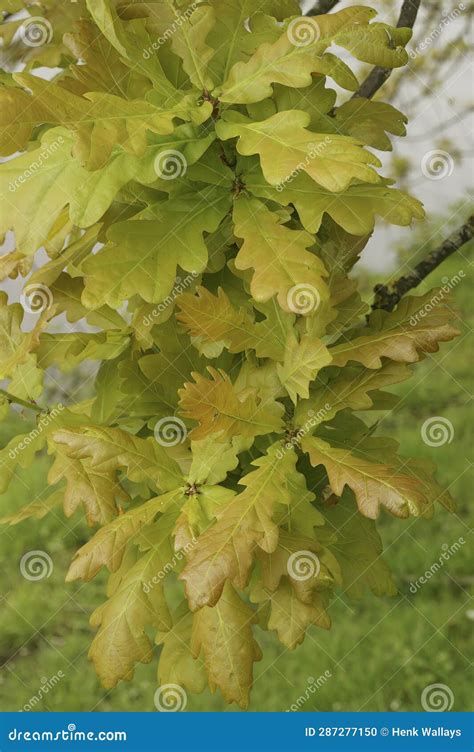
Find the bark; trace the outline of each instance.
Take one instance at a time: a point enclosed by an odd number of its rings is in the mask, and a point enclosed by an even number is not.
[[[320,15],[325,14],[332,10],[339,1],[340,0],[318,0],[314,7],[305,14],[311,16]]]
[[[415,266],[412,273],[401,277],[394,282],[387,285],[379,284],[374,287],[375,298],[371,308],[392,311],[407,292],[416,287],[435,269],[447,258],[460,248],[474,236],[474,215],[471,215],[467,221],[447,238],[424,259]]]

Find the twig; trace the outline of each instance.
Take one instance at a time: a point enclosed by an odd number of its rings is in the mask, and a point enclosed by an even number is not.
[[[5,390],[0,388],[0,395],[6,399],[8,403],[12,404],[16,404],[25,408],[30,409],[38,413],[46,412],[46,409],[41,407],[35,403],[26,401],[11,394]]]
[[[355,93],[352,98],[360,97],[371,98],[382,86],[392,73],[392,69],[389,69],[377,66],[371,72]],[[417,15],[420,6],[421,0],[404,0],[397,24],[397,28],[406,27],[413,28]]]
[[[307,16],[312,16],[325,14],[332,10],[339,1],[340,0],[318,0],[315,6],[306,13]]]
[[[474,215],[471,215],[467,221],[447,238],[424,259],[415,266],[412,273],[401,277],[394,282],[387,285],[379,284],[374,287],[375,298],[371,308],[392,311],[403,296],[410,290],[416,287],[435,269],[447,258],[461,247],[474,236]]]
[[[413,28],[417,15],[420,6],[421,0],[404,0],[397,25],[398,28],[406,27]]]

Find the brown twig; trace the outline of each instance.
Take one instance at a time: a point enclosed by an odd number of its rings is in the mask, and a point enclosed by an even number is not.
[[[0,388],[0,396],[4,398],[8,403],[12,404],[16,404],[25,408],[30,409],[34,411],[39,413],[46,412],[45,408],[40,407],[40,406],[33,402],[29,402],[14,396],[5,390]]]
[[[474,215],[471,215],[467,221],[447,238],[424,259],[415,266],[412,273],[401,277],[394,282],[387,285],[379,284],[374,287],[375,298],[371,308],[392,311],[404,295],[410,290],[416,287],[435,269],[447,258],[460,248],[469,240],[474,237]]]
[[[377,66],[371,72],[360,86],[357,92],[355,92],[352,98],[361,97],[370,99],[382,86],[392,73],[392,69],[389,69]],[[406,27],[413,28],[418,12],[420,6],[421,0],[404,0],[402,6],[399,18],[397,24],[397,28]]]
[[[307,16],[312,16],[325,14],[332,10],[339,1],[340,0],[318,0],[315,6],[306,13]]]

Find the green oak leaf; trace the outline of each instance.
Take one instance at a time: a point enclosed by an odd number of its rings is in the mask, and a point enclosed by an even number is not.
[[[85,286],[83,301],[86,306],[93,307],[101,300],[105,300],[111,307],[117,307],[126,299],[138,293],[147,303],[161,303],[173,289],[178,267],[197,275],[205,269],[208,259],[208,252],[202,234],[215,231],[230,207],[230,196],[223,191],[212,189],[207,191],[171,200],[164,205],[158,204],[153,212],[155,219],[134,220],[115,224],[108,234],[109,243],[104,249],[84,262]],[[137,249],[142,260],[137,264]]]
[[[280,112],[265,120],[255,122],[237,113],[230,114],[217,125],[218,136],[223,140],[238,137],[237,148],[240,154],[247,156],[259,153],[262,171],[268,183],[274,186],[284,186],[301,172],[305,173],[317,183],[328,190],[334,192],[345,190],[353,179],[370,183],[378,183],[380,179],[371,165],[380,166],[380,162],[374,155],[362,148],[359,141],[347,136],[316,134],[306,128],[310,123],[310,115],[302,110],[289,110]]]

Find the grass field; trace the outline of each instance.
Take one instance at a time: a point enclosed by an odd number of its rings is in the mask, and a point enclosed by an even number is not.
[[[338,597],[331,606],[332,629],[326,632],[312,627],[303,644],[293,652],[285,651],[273,635],[257,629],[257,638],[264,649],[265,659],[256,665],[255,682],[250,710],[282,711],[299,701],[300,710],[341,711],[421,711],[420,694],[429,683],[447,684],[454,698],[452,711],[471,710],[472,678],[469,674],[474,608],[468,597],[472,579],[472,539],[468,536],[472,517],[472,475],[469,471],[469,425],[472,415],[468,392],[472,390],[469,331],[473,320],[471,300],[472,279],[465,256],[450,260],[430,280],[429,288],[463,268],[467,277],[453,292],[462,313],[460,323],[462,336],[416,367],[414,378],[393,390],[401,397],[398,410],[381,421],[379,432],[399,440],[402,454],[435,460],[439,466],[439,481],[450,489],[459,506],[453,515],[439,508],[433,520],[403,521],[383,516],[380,525],[388,561],[394,573],[400,592],[395,598],[377,599],[369,595],[355,604]],[[93,633],[87,617],[103,598],[105,577],[99,576],[89,585],[64,584],[64,576],[74,551],[88,538],[88,530],[78,517],[67,521],[55,511],[40,521],[29,521],[0,529],[2,586],[0,709],[19,710],[28,703],[36,710],[73,711],[153,711],[156,686],[156,661],[137,668],[133,683],[123,682],[111,692],[102,689],[86,656]],[[39,458],[33,471],[21,474],[0,501],[1,515],[14,512],[45,489],[48,457]],[[35,548],[47,551],[55,564],[51,577],[35,582],[25,580],[18,570],[22,554]],[[452,442],[440,447],[428,447],[422,440],[420,430],[425,420],[436,415],[450,420],[454,430]],[[446,548],[462,538],[466,542],[416,594],[409,586],[436,562]],[[188,700],[187,710],[230,710],[219,696],[206,693]],[[1,423],[1,445],[18,429],[19,417]],[[316,690],[310,681],[324,675]],[[39,687],[55,684],[47,693]],[[40,693],[41,701],[30,701]]]

